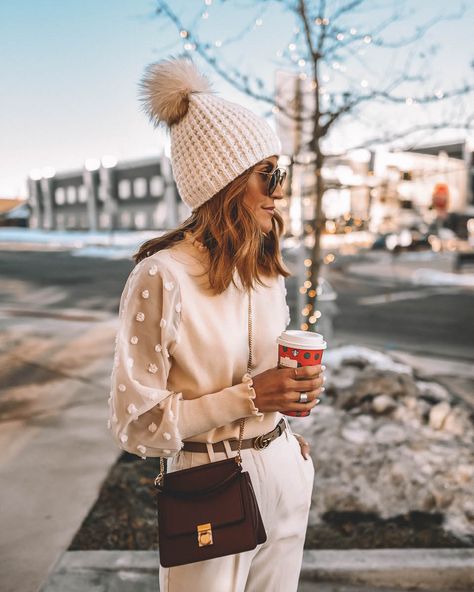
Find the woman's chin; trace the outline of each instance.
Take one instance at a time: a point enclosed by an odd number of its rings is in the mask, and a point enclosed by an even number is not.
[[[261,231],[265,234],[267,234],[271,231],[273,226],[272,224],[272,220],[271,219],[268,221],[260,221],[259,223]]]

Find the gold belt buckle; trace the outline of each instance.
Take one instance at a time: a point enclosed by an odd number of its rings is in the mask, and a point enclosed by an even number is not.
[[[272,440],[264,438],[265,434],[255,438],[253,445],[254,449],[259,450],[261,450],[267,447],[268,447]]]

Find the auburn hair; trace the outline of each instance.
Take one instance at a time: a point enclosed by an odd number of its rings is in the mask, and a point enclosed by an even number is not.
[[[276,209],[272,218],[272,228],[268,234],[263,233],[251,209],[245,204],[244,199],[248,181],[258,163],[228,184],[210,199],[193,211],[190,216],[177,227],[159,237],[151,239],[142,244],[133,256],[135,263],[159,251],[170,247],[185,239],[184,232],[189,231],[208,248],[209,254],[209,269],[207,270],[210,287],[215,294],[220,294],[228,287],[231,281],[235,284],[233,277],[234,268],[238,273],[244,289],[254,288],[255,282],[265,286],[261,276],[275,277],[279,275],[287,277],[292,275],[284,265],[281,255],[279,242],[284,230],[284,223],[281,215]]]

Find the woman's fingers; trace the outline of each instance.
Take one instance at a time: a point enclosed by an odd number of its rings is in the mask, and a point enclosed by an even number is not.
[[[285,411],[301,411],[310,410],[320,403],[320,398],[317,396],[312,396],[312,398],[308,397],[308,403],[299,403],[298,400],[294,400],[286,404],[285,405]]]
[[[323,377],[308,381],[295,381],[294,385],[292,386],[292,390],[299,392],[308,392],[320,389],[324,384],[324,378]]]
[[[307,460],[309,458],[310,452],[310,446],[308,442],[302,437],[298,435],[298,436],[295,435],[299,443],[301,451],[302,456]]]

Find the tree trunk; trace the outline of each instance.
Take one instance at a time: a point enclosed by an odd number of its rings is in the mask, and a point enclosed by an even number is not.
[[[318,296],[317,289],[322,266],[321,253],[321,238],[325,223],[323,216],[322,206],[322,202],[325,189],[322,174],[322,168],[324,157],[321,151],[318,143],[316,146],[316,154],[314,174],[315,178],[315,186],[316,200],[314,216],[312,223],[312,231],[314,238],[314,243],[310,257],[312,262],[310,269],[310,275],[309,279],[311,284],[307,292],[307,303],[308,317],[311,317],[316,309],[316,305]],[[315,324],[307,322],[309,330]]]

